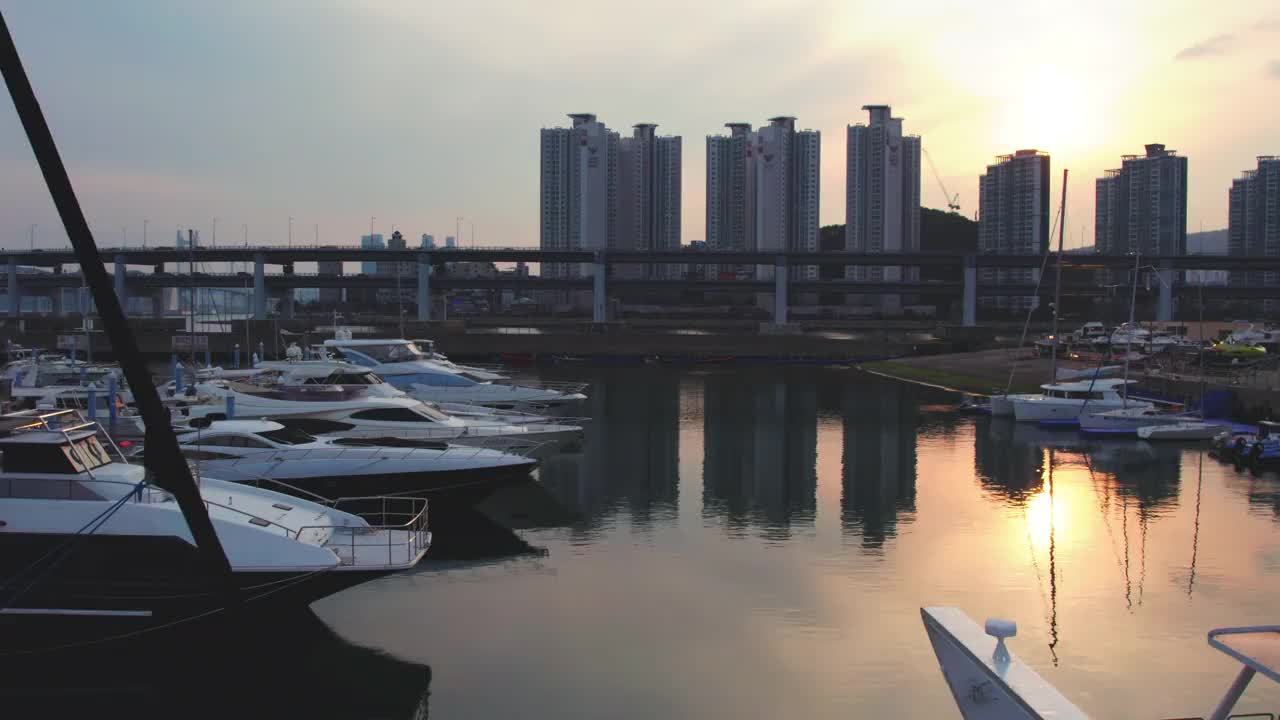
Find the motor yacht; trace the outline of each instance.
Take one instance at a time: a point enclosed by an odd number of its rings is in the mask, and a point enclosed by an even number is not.
[[[421,339],[415,339],[414,343],[425,356],[430,360],[479,382],[493,382],[510,380],[506,374],[496,369],[474,365],[463,365],[455,363],[446,356],[438,351],[433,340]]]
[[[17,634],[40,641],[40,627],[83,640],[98,633],[147,629],[220,609],[229,598],[202,584],[201,563],[188,524],[173,495],[154,484],[141,465],[128,462],[99,440],[99,427],[71,410],[44,413],[24,412],[0,416],[0,594],[0,632],[7,640]],[[369,518],[276,492],[203,477],[198,488],[231,568],[231,586],[239,601],[258,605],[288,602],[305,604],[343,589],[417,564],[429,547],[431,536],[426,524],[426,501],[407,498],[390,499],[387,514]]]
[[[278,422],[263,420],[222,420],[178,436],[179,449],[205,474],[234,482],[265,482],[274,488],[296,489],[329,498],[369,495],[413,495],[446,494],[494,487],[528,476],[538,462],[512,448],[502,450],[425,440],[385,438],[320,438]]]
[[[411,341],[400,339],[332,339],[324,342],[325,350],[341,359],[372,369],[393,386],[420,400],[436,402],[455,402],[513,408],[531,404],[558,405],[585,400],[583,384],[550,385],[535,387],[475,380],[430,359]]]
[[[477,406],[462,406],[459,415],[410,397],[389,385],[369,369],[338,361],[305,361],[279,369],[273,380],[259,376],[260,385],[227,380],[198,383],[193,390],[207,401],[186,407],[183,412],[188,426],[197,426],[209,421],[228,419],[231,407],[237,417],[270,419],[313,434],[352,438],[395,438],[444,441],[467,445],[495,446],[495,440],[538,444],[539,452],[548,452],[558,446],[580,440],[584,429],[569,419],[494,410]]]
[[[1123,393],[1129,381],[1122,379],[1097,379],[1045,385],[1043,393],[1037,396],[1015,398],[1011,400],[1015,418],[1018,422],[1076,421],[1082,413],[1089,412],[1094,413],[1134,406],[1151,406],[1147,402],[1127,399]]]
[[[1082,412],[1078,417],[1080,428],[1084,433],[1105,434],[1135,434],[1140,428],[1183,423],[1196,418],[1185,414],[1162,411],[1149,403],[1131,401],[1131,406],[1097,412]]]

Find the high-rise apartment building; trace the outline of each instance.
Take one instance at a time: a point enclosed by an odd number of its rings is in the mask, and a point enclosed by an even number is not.
[[[1229,193],[1228,254],[1235,256],[1258,257],[1280,257],[1280,156],[1259,156],[1256,170],[1245,171],[1241,177],[1234,180]],[[1280,272],[1246,271],[1232,271],[1229,281],[1231,285],[1280,286]],[[1277,301],[1267,300],[1267,311],[1271,311]]]
[[[1109,171],[1095,182],[1095,251],[1100,254],[1122,255],[1137,251],[1144,255],[1186,255],[1187,189],[1188,159],[1160,144],[1147,144],[1145,155],[1123,155],[1121,168]]]
[[[617,246],[617,209],[619,136],[597,120],[594,114],[570,114],[572,125],[568,128],[544,128],[541,132],[540,237],[541,249],[603,249]],[[576,277],[590,274],[591,265],[545,263],[542,273],[549,277]]]
[[[385,248],[384,238],[382,234],[361,235],[361,249],[381,249]],[[378,261],[364,260],[361,264],[361,273],[367,275],[375,275],[378,271]]]
[[[679,136],[656,136],[654,124],[637,124],[633,136],[619,140],[618,154],[617,228],[614,247],[629,250],[678,250],[681,244],[682,140]],[[615,271],[624,276],[659,277],[667,265],[637,265],[627,267],[615,267]]]
[[[433,234],[423,234],[421,237],[421,249],[435,249],[435,240]]]
[[[979,208],[978,249],[980,253],[994,255],[1043,255],[1049,247],[1050,219],[1050,158],[1048,154],[1031,149],[1000,156],[979,179]],[[998,268],[982,267],[981,282],[993,284],[1035,284],[1039,279],[1039,269],[1025,268]],[[981,297],[982,304],[1008,310],[1023,311],[1036,307],[1036,296]]]
[[[707,208],[706,225],[707,247],[717,250],[737,249],[761,251],[817,251],[820,196],[819,180],[821,140],[819,131],[795,129],[795,117],[780,116],[769,119],[769,124],[754,131],[745,123],[727,123],[730,135],[707,136]],[[721,267],[717,269],[720,276],[733,275],[764,279],[772,277],[773,267]],[[817,279],[817,266],[791,266],[791,278]]]
[[[920,225],[921,141],[919,136],[904,135],[902,118],[894,118],[888,105],[867,105],[863,109],[869,111],[869,124],[850,125],[847,129],[846,168],[846,226],[845,251],[872,254],[918,253],[920,249]],[[897,266],[852,266],[847,271],[847,277],[856,281],[881,282],[919,281],[919,269]],[[880,298],[881,311],[891,314],[901,311],[901,295],[887,294]]]

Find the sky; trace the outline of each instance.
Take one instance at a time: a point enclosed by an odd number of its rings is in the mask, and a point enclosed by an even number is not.
[[[1280,14],[1267,0],[1054,3],[1029,0],[866,2],[859,0],[720,0],[634,2],[371,0],[0,0],[4,13],[100,245],[135,244],[173,241],[175,229],[191,227],[222,242],[276,244],[299,243],[354,244],[368,230],[443,237],[461,225],[464,243],[499,246],[538,244],[538,130],[568,124],[566,113],[591,112],[625,135],[635,122],[658,122],[660,133],[684,136],[683,240],[704,239],[705,138],[733,120],[761,125],[774,115],[796,115],[798,126],[822,131],[822,224],[844,222],[845,127],[865,120],[864,104],[889,104],[923,143],[966,216],[977,211],[977,178],[994,156],[1030,146],[1051,153],[1055,211],[1063,167],[1069,168],[1067,246],[1092,243],[1094,178],[1156,141],[1189,156],[1189,231],[1226,227],[1230,181],[1266,154],[1280,154]],[[37,247],[67,243],[10,101],[0,106],[0,247],[26,247],[34,223]],[[945,208],[944,194],[926,166],[921,188],[924,206]]]

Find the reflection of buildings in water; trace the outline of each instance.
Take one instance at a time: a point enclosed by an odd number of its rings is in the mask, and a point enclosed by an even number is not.
[[[1166,509],[1176,507],[1179,495],[1182,452],[1180,448],[1137,441],[1120,441],[1092,444],[1085,452],[1083,457],[1095,479],[1100,474],[1115,485],[1115,493],[1136,500],[1138,509],[1144,513],[1152,512],[1159,514]]]
[[[678,499],[679,393],[677,374],[645,374],[642,379],[618,375],[595,384],[582,411],[593,420],[587,424],[581,453],[557,453],[542,462],[539,474],[542,483],[564,506],[580,514],[590,523],[614,512],[621,503],[630,510],[632,522],[648,524],[654,509],[674,514]]]
[[[881,548],[886,539],[895,535],[900,513],[913,513],[915,508],[917,435],[919,419],[916,407],[905,384],[890,380],[846,384],[842,391],[843,436],[841,518],[843,530],[848,535],[860,535],[863,547]]]
[[[1020,506],[1043,487],[1043,455],[1041,447],[1037,444],[1018,441],[1013,432],[1018,429],[1012,419],[979,417],[975,426],[975,469],[979,480],[985,489],[1006,499],[1012,504]]]
[[[732,527],[758,523],[785,531],[794,521],[812,522],[816,505],[817,387],[808,380],[773,379],[769,376],[713,374],[706,378],[704,392],[704,515],[725,517]]]

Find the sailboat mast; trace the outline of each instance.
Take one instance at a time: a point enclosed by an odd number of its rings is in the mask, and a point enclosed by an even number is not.
[[[1063,173],[1061,206],[1060,210],[1061,216],[1059,222],[1059,234],[1055,273],[1056,275],[1054,301],[1052,311],[1052,330],[1053,342],[1051,346],[1051,352],[1050,383],[1056,383],[1057,350],[1060,342],[1059,333],[1059,312],[1061,293],[1062,256],[1064,248],[1064,237],[1066,221],[1066,206],[1068,170],[1064,168]]]
[[[178,447],[168,414],[151,379],[106,270],[46,120],[24,68],[4,16],[0,12],[0,69],[48,188],[97,307],[99,316],[133,393],[146,427],[146,466],[159,486],[172,493],[188,524],[200,555],[214,576],[231,582],[231,567],[208,515],[203,500]]]

